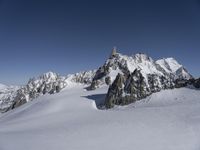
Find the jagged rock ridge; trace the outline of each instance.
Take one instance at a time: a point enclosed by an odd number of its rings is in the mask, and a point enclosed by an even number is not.
[[[42,75],[37,78],[33,78],[28,81],[27,85],[23,86],[19,88],[11,89],[9,89],[7,93],[5,92],[0,93],[0,112],[4,112],[13,109],[22,105],[40,96],[40,95],[57,93],[61,90],[67,86],[70,86],[70,84],[78,84],[76,83],[85,84],[87,85],[91,83],[95,73],[95,69],[94,71],[85,71],[74,74],[69,75],[65,76],[67,77],[61,76],[53,72],[48,72]]]
[[[188,86],[196,88],[200,88],[200,78],[198,79],[179,79],[173,80],[173,78],[168,79],[163,76],[157,76],[153,74],[148,76],[148,82],[146,83],[143,76],[140,71],[136,69],[133,73],[132,73],[126,78],[121,74],[119,73],[113,83],[109,88],[106,96],[105,103],[105,107],[107,108],[111,108],[115,106],[116,105],[126,105],[142,99],[150,95],[155,92],[158,92],[164,89],[168,89],[179,88]]]
[[[141,72],[143,76],[146,83],[148,82],[148,76],[149,74],[153,74],[159,76],[163,76],[167,78],[180,79],[191,79],[192,77],[184,67],[178,63],[175,59],[171,58],[163,59],[155,61],[150,57],[145,54],[139,53],[132,56],[128,56],[117,53],[116,48],[109,58],[105,63],[105,64],[98,69],[94,77],[91,85],[89,89],[93,90],[103,85],[110,83],[105,81],[109,79],[112,83],[117,75],[119,73],[120,73],[125,76],[127,76],[132,73],[135,69],[141,70]]]
[[[15,95],[16,97],[17,91],[17,90],[21,88],[22,87],[16,86],[8,86],[0,84],[0,112],[3,111],[5,111],[8,107],[12,105]]]

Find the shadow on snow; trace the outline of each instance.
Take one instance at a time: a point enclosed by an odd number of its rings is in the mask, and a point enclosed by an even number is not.
[[[95,102],[97,108],[99,109],[103,109],[103,108],[105,101],[106,94],[92,94],[94,95],[82,96],[84,97]]]

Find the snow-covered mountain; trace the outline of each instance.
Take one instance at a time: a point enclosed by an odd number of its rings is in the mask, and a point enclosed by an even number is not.
[[[95,73],[95,70],[91,71],[83,71],[75,74],[71,74],[66,76],[61,76],[56,73],[52,72],[48,72],[36,78],[31,78],[26,85],[19,88],[8,87],[3,85],[1,85],[2,90],[0,90],[0,111],[4,112],[13,109],[26,103],[42,95],[47,94],[52,94],[60,92],[60,90],[68,86],[68,87],[72,86],[76,84],[83,84],[87,85],[91,84],[93,78]]]
[[[145,54],[141,53],[138,53],[132,56],[127,56],[116,52],[116,49],[114,49],[111,55],[104,65],[99,68],[96,73],[92,83],[90,87],[90,89],[95,89],[102,85],[112,83],[116,77],[118,73],[128,76],[130,74],[136,69],[140,70],[144,78],[146,83],[148,82],[148,75],[152,74],[156,75],[160,77],[162,76],[168,78],[172,78],[173,80],[178,79],[191,79],[192,77],[185,68],[174,59],[172,58],[163,59],[155,61],[150,57]],[[106,81],[111,81],[109,82]]]
[[[78,73],[72,74],[67,75],[66,79],[68,79],[65,81],[72,82],[85,84],[87,85],[92,83],[92,79],[93,79],[96,72],[96,70],[92,70],[88,71],[83,71]]]
[[[90,89],[94,89],[106,83],[110,80],[112,84],[111,84],[107,94],[105,104],[106,108],[111,108],[117,105],[126,105],[136,101],[144,98],[152,94],[152,93],[160,91],[164,89],[170,89],[188,84],[186,83],[180,85],[176,80],[185,82],[193,78],[184,67],[180,64],[173,58],[162,59],[155,61],[150,57],[145,54],[139,53],[129,57],[116,52],[114,49],[110,57],[105,63],[102,67],[100,67],[95,76],[97,78],[94,78]]]
[[[123,76],[124,80],[130,80],[130,76],[135,70],[139,71],[144,79],[145,86],[146,90],[146,96],[153,92],[172,87],[175,85],[175,80],[180,79],[191,79],[192,77],[188,72],[183,65],[179,64],[175,59],[171,58],[163,59],[155,61],[150,57],[145,54],[139,53],[132,56],[128,56],[117,53],[116,49],[114,49],[111,55],[106,61],[103,66],[99,67],[99,69],[91,71],[83,71],[75,74],[71,74],[66,76],[61,76],[55,73],[51,72],[46,73],[36,78],[30,79],[26,85],[19,88],[9,88],[4,96],[0,99],[1,105],[0,110],[3,111],[13,109],[44,94],[52,94],[57,93],[61,90],[67,86],[69,87],[78,84],[83,84],[88,87],[89,90],[93,90],[102,86],[110,86],[116,78],[119,73]],[[2,84],[1,88],[6,89]],[[154,81],[154,85],[150,84]]]
[[[158,60],[157,59],[156,64],[157,64],[161,66],[163,70],[164,69],[167,73],[173,73],[177,79],[178,78],[186,79],[190,79],[192,78],[192,74],[191,76],[186,69],[181,65],[173,58],[171,58],[163,59],[165,58]]]

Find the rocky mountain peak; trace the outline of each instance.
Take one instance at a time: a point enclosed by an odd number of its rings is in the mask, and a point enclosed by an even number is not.
[[[141,70],[141,72],[147,83],[148,75],[151,74],[156,74],[157,76],[161,76],[172,77],[176,79],[179,78],[192,78],[192,77],[185,68],[177,62],[174,58],[170,58],[162,59],[155,61],[150,57],[147,55],[143,53],[138,53],[132,56],[129,56],[121,54],[116,52],[116,49],[114,49],[112,55],[106,61],[96,72],[94,77],[92,81],[91,88],[92,89],[98,88],[98,87],[107,83],[104,79],[110,79],[112,83],[116,77],[118,73],[120,73],[126,76],[127,76],[132,73],[135,69]]]
[[[51,72],[48,72],[44,74],[41,76],[40,77],[40,78],[50,80],[56,80],[58,76],[58,74],[50,71]]]
[[[133,58],[137,63],[141,63],[147,61],[153,62],[153,59],[146,54],[142,53],[138,53],[134,55]]]
[[[109,58],[111,59],[117,55],[117,48],[115,47],[113,47],[111,54]]]

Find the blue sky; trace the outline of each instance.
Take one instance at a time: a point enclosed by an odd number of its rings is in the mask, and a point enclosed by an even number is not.
[[[199,67],[200,61],[200,4],[200,0],[130,0],[132,1],[123,0],[119,1],[115,0],[83,0],[47,0],[49,1],[41,0],[0,0],[0,83],[11,84],[23,84],[27,82],[30,77],[37,76],[48,71],[54,71],[63,75],[96,68],[103,64],[106,58],[108,57],[113,46],[117,46],[120,52],[124,54],[133,54],[139,52],[147,53],[150,56],[155,59],[166,57],[174,57],[181,63],[196,77],[200,77],[200,71]]]

